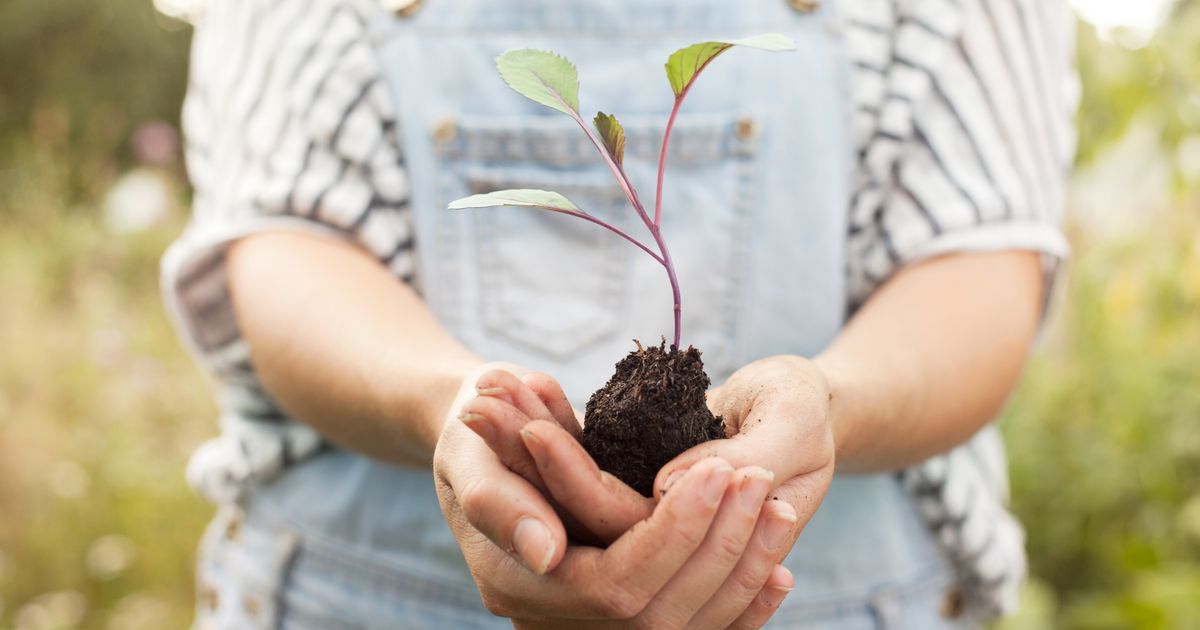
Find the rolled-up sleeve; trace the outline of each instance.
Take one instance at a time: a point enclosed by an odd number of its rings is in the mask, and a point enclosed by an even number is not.
[[[1073,120],[1079,92],[1073,62],[1073,17],[1065,1],[1027,2],[1016,0],[929,0],[896,3],[890,27],[860,29],[862,37],[888,38],[878,46],[858,46],[852,74],[856,94],[859,158],[850,222],[849,267],[851,304],[861,304],[881,283],[906,264],[946,253],[1005,250],[1028,250],[1041,253],[1049,284],[1069,248],[1060,227],[1064,203],[1065,177],[1073,159],[1075,143]],[[879,16],[862,15],[859,22]]]
[[[205,366],[225,377],[251,377],[247,353],[231,308],[224,265],[226,247],[237,238],[268,230],[302,231],[345,240],[361,247],[403,280],[412,279],[413,263],[407,180],[395,131],[396,121],[390,94],[381,81],[377,57],[368,33],[381,8],[369,0],[231,0],[211,2],[194,38],[189,88],[183,111],[188,169],[194,192],[192,219],[183,235],[168,249],[162,267],[164,299],[182,337]]]

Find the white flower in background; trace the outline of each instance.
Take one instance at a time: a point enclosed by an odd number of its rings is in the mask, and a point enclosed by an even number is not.
[[[152,226],[167,216],[173,206],[173,192],[171,183],[164,175],[149,169],[136,169],[124,175],[110,189],[104,204],[104,217],[106,225],[110,231],[118,233],[128,233],[143,230]]]
[[[77,499],[86,494],[90,484],[90,479],[82,466],[73,461],[59,461],[52,466],[47,477],[52,492],[57,496],[63,499]]]
[[[1160,217],[1172,209],[1170,180],[1175,166],[1161,148],[1159,127],[1144,117],[1133,122],[1123,137],[1100,155],[1090,164],[1076,172],[1069,183],[1070,214],[1075,225],[1084,231],[1087,237],[1102,242],[1114,242],[1145,230],[1150,217]]]
[[[1140,48],[1147,44],[1155,31],[1166,18],[1174,0],[1071,0],[1071,4],[1080,17],[1095,26],[1101,36],[1128,48]]]
[[[1177,149],[1176,161],[1180,172],[1183,177],[1189,181],[1200,181],[1200,134],[1193,134],[1184,138],[1180,143]]]
[[[97,579],[106,581],[115,578],[131,566],[137,555],[136,547],[131,540],[121,534],[109,534],[101,537],[92,542],[87,549],[85,557],[85,564],[90,574]]]
[[[172,615],[172,608],[169,604],[146,593],[134,593],[123,598],[118,602],[106,626],[108,630],[150,629],[167,628]]]
[[[48,630],[77,627],[82,621],[87,611],[87,599],[82,593],[72,590],[59,591],[44,593],[19,609],[15,616],[17,630]]]
[[[191,23],[195,23],[202,18],[207,5],[207,0],[154,0],[153,4],[159,12],[170,17],[186,21]]]

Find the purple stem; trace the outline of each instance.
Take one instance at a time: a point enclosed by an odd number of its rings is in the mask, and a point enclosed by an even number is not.
[[[647,225],[660,249],[673,293],[674,337],[673,347],[679,350],[681,339],[681,293],[676,272],[668,248],[661,234],[661,215],[666,164],[670,137],[683,101],[698,76],[717,55],[714,55],[697,69],[692,78],[676,98],[664,132],[658,168],[654,216],[653,221]]]
[[[565,108],[597,149],[641,219],[651,233],[661,253],[661,257],[654,254],[642,244],[619,230],[589,215],[556,209],[569,214],[591,221],[615,232],[638,245],[665,268],[672,290],[674,326],[673,346],[678,350],[681,339],[681,293],[676,272],[667,246],[656,221],[651,220],[630,182],[622,167],[618,165],[605,147],[574,109],[564,102]],[[661,183],[664,163],[660,159],[659,180],[659,198],[656,202],[656,206],[661,207]],[[667,135],[674,120],[674,111],[668,126]],[[677,99],[676,108],[682,99],[682,95]],[[664,156],[666,148],[664,143]]]
[[[669,118],[664,133],[658,168],[654,218],[654,226],[661,226],[661,213],[667,154],[670,137],[678,113],[684,97],[690,87],[690,83],[675,101]]]
[[[547,206],[540,206],[545,209],[554,212],[576,217],[596,224],[620,236],[634,245],[641,249],[660,264],[666,266],[664,259],[650,249],[646,245],[622,230],[601,219],[587,213],[569,210],[562,208]]]
[[[666,270],[672,291],[674,328],[673,347],[678,349],[681,339],[681,292],[676,272],[666,243],[662,236],[657,221],[652,221],[641,202],[621,166],[617,164],[604,146],[578,114],[572,113],[572,117],[589,138],[600,153],[621,186],[627,197],[651,233],[661,253],[661,257],[651,254]],[[661,205],[661,186],[664,160],[660,160],[659,177],[659,198],[656,202],[656,215]],[[677,101],[667,128],[668,136],[682,97]],[[651,252],[643,246],[644,251]],[[664,143],[664,157],[666,148]]]
[[[665,168],[669,143],[672,131],[675,124],[677,115],[683,102],[696,80],[703,71],[720,53],[711,57],[698,67],[693,74],[691,79],[677,96],[668,120],[664,133],[658,168],[654,218],[654,226],[661,226],[661,213],[665,175]]]
[[[681,338],[681,294],[675,269],[664,239],[661,235],[661,213],[666,160],[671,132],[684,97],[691,84],[689,84],[676,100],[665,128],[659,163],[653,224],[648,226],[658,245],[663,255],[664,265],[667,271],[673,294],[674,336],[673,348],[679,349]]]
[[[658,226],[653,224],[650,230],[663,255],[662,263],[667,272],[672,291],[673,301],[674,332],[673,347],[679,350],[681,338],[681,292],[676,273],[669,250]]]
[[[618,165],[603,144],[587,125],[578,113],[568,107],[571,116],[596,148],[614,176],[628,199],[648,228],[653,226],[636,192],[629,180],[622,167]]]
[[[623,170],[614,160],[602,143],[594,134],[573,106],[565,101],[557,91],[543,81],[543,84],[562,106],[564,111],[574,120],[599,152],[625,194],[646,225],[650,227],[651,223],[636,193]]]

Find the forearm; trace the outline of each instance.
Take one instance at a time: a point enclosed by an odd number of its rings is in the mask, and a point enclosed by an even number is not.
[[[843,472],[874,472],[899,469],[945,451],[969,438],[997,413],[1016,382],[1038,324],[1042,280],[1037,254],[1026,251],[944,256],[906,268],[882,287],[860,310],[830,347],[815,360],[829,381],[838,471]]]
[[[315,428],[334,443],[381,460],[402,463],[429,462],[443,422],[463,378],[482,362],[446,332],[415,293],[367,255],[347,244],[299,234],[271,233],[246,238],[232,246],[228,261],[229,282],[240,329],[249,346],[257,376],[278,405],[291,416]]]

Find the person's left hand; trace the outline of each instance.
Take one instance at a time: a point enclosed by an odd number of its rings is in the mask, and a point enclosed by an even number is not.
[[[833,475],[835,460],[834,432],[830,412],[831,392],[826,378],[813,362],[798,356],[775,356],[753,362],[736,371],[725,383],[708,393],[708,404],[713,413],[723,417],[729,439],[710,441],[688,450],[664,466],[655,478],[655,496],[660,496],[664,485],[698,461],[711,456],[718,456],[736,467],[759,465],[774,473],[777,486],[770,495],[793,505],[800,524],[793,532],[794,537],[812,517],[823,500]]]

